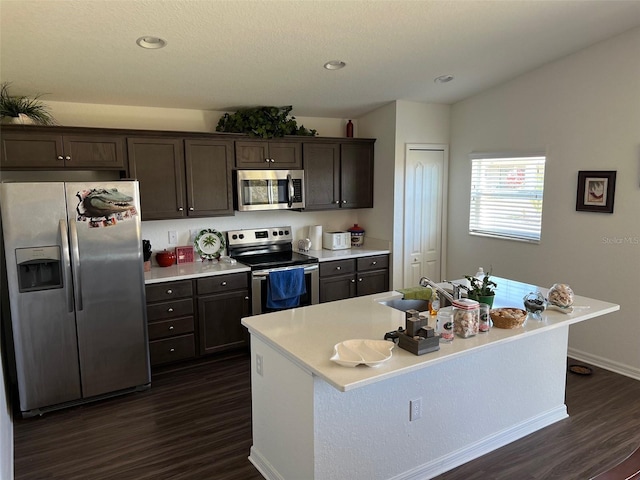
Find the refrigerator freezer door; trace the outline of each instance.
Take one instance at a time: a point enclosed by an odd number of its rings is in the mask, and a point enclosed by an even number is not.
[[[66,183],[66,190],[71,256],[75,260],[72,271],[75,285],[77,330],[83,397],[90,397],[150,383],[143,264],[141,248],[141,230],[138,187],[138,182],[106,182],[102,183]]]
[[[8,183],[0,185],[3,228],[8,282],[20,403],[20,409],[24,412],[79,399],[81,392],[76,335],[76,326],[72,301],[70,264],[66,238],[67,218],[63,183]],[[18,262],[23,260],[18,252],[22,249],[32,247],[54,247],[53,251],[60,252],[60,261],[62,273],[62,288],[34,289],[20,292],[18,277]],[[41,282],[42,272],[33,269]],[[44,252],[52,250],[48,248],[38,249]]]

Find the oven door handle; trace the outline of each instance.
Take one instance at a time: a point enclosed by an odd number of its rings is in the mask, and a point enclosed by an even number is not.
[[[269,273],[273,271],[285,270],[292,269],[290,268],[287,267],[283,268],[279,268],[281,269],[276,268],[266,271],[267,270],[255,271],[251,272],[253,278],[264,278],[268,277]],[[319,269],[319,267],[316,263],[316,265],[309,266],[304,268],[304,272],[305,274]]]

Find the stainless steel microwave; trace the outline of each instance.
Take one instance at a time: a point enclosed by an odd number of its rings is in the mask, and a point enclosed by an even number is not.
[[[236,170],[237,200],[236,208],[240,211],[250,211],[284,209],[300,209],[305,207],[304,170]]]

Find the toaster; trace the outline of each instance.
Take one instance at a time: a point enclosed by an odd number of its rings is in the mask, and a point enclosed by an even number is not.
[[[323,232],[323,248],[329,250],[334,250],[347,249],[351,248],[351,237],[350,232],[344,231],[338,231],[334,232]]]

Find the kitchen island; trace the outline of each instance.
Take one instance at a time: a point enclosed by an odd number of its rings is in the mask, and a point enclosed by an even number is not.
[[[253,443],[249,459],[267,479],[303,480],[318,479],[417,479],[430,478],[567,417],[564,397],[569,325],[619,310],[618,305],[578,296],[572,314],[551,310],[544,311],[541,321],[530,319],[521,327],[509,330],[492,328],[490,332],[440,345],[440,350],[419,357],[395,346],[389,360],[376,367],[345,367],[330,361],[335,344],[350,339],[382,339],[385,333],[404,325],[404,313],[383,305],[378,301],[401,296],[396,291],[244,318],[243,323],[251,333],[251,356]],[[547,289],[499,278],[495,306],[521,307],[524,295],[537,289],[546,295]],[[410,421],[410,401],[415,408]]]

